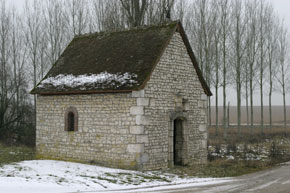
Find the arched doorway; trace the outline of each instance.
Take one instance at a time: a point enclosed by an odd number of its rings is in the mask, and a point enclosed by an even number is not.
[[[183,125],[183,121],[180,119],[176,119],[174,120],[173,137],[173,157],[174,165],[183,165],[184,151],[183,152],[184,146],[184,136]]]
[[[188,148],[187,150],[188,142],[188,128],[187,123],[188,117],[186,113],[182,112],[172,112],[170,115],[169,133],[168,152],[168,166],[171,167],[181,165],[183,166],[188,164]]]

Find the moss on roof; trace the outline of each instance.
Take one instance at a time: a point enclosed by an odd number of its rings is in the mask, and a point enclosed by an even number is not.
[[[123,31],[107,32],[102,32],[90,34],[86,34],[75,37],[70,43],[42,81],[30,92],[33,94],[64,94],[83,93],[106,92],[122,92],[142,89],[149,78],[155,66],[172,36],[180,24],[177,22],[173,22],[168,24],[138,28]],[[134,74],[133,79],[130,84],[126,84],[86,85],[85,89],[78,86],[71,87],[65,86],[55,86],[51,84],[42,84],[42,82],[49,78],[61,75],[72,75],[77,77],[81,75],[90,75],[94,74],[97,75],[106,72],[112,74],[126,74],[124,73]]]

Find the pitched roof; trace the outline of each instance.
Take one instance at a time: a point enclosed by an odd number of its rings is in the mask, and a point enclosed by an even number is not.
[[[174,22],[166,24],[132,29],[131,30],[111,32],[103,32],[78,36],[74,38],[64,51],[60,57],[47,74],[31,92],[31,94],[76,94],[114,92],[126,92],[143,89],[149,79],[151,74],[168,44],[175,31],[179,31],[182,37],[202,85],[206,94],[210,96],[211,94],[210,90],[203,78],[188,41],[180,22]]]

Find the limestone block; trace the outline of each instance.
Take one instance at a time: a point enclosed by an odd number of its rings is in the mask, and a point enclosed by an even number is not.
[[[202,139],[207,140],[208,138],[208,133],[206,132],[203,134],[204,138]]]
[[[140,162],[143,163],[147,162],[149,159],[149,155],[146,153],[142,153],[140,157]]]
[[[208,100],[204,100],[204,107],[207,107],[208,105]]]
[[[148,106],[149,104],[149,98],[137,98],[137,105],[140,106]]]
[[[139,143],[149,143],[148,135],[137,135],[136,138],[136,142]]]
[[[130,133],[133,134],[143,134],[144,132],[144,126],[130,126]]]
[[[201,100],[207,100],[207,95],[205,94],[201,94]]]
[[[137,115],[136,118],[136,124],[139,125],[149,125],[150,123],[150,121],[148,117],[143,115]]]
[[[201,109],[200,111],[200,115],[206,115],[206,109]]]
[[[144,97],[145,95],[145,94],[144,90],[139,90],[141,91],[132,91],[132,97]]]
[[[130,114],[135,115],[143,115],[144,113],[144,107],[142,106],[132,106],[130,109]]]
[[[144,144],[128,144],[127,148],[127,152],[130,153],[140,153],[144,152]]]
[[[150,106],[155,106],[156,104],[156,100],[151,98],[150,101]]]
[[[203,107],[201,108],[206,107],[204,105],[204,101],[202,100],[198,100],[198,107]]]
[[[199,131],[203,132],[207,131],[207,125],[206,124],[202,124],[200,125],[199,126]]]
[[[207,140],[202,140],[202,147],[203,149],[207,149]]]

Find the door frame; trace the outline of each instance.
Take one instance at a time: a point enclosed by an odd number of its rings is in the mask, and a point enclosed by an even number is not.
[[[188,119],[186,114],[182,112],[175,112],[170,114],[170,119],[168,135],[168,165],[169,167],[173,167],[175,166],[174,161],[174,121],[177,119],[182,121],[182,135],[183,133],[182,158],[181,165],[187,165],[188,163],[188,129],[187,122]]]

